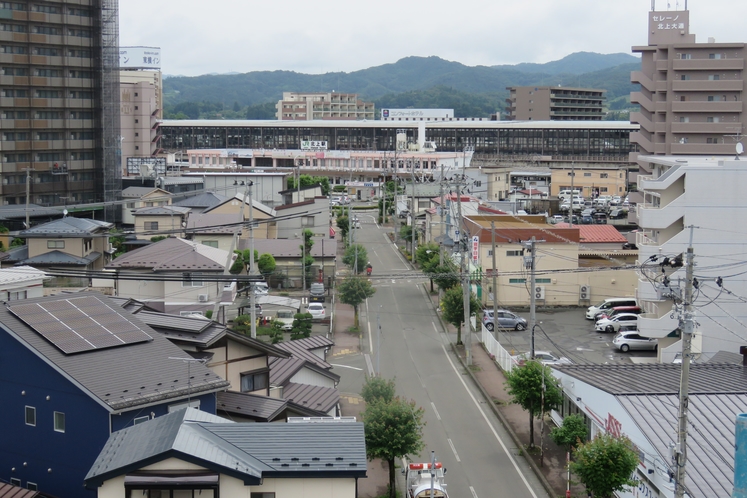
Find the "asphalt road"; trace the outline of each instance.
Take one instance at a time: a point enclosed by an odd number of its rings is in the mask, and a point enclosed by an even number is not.
[[[368,300],[361,317],[361,327],[365,335],[365,350],[370,356],[370,365],[384,377],[395,379],[398,395],[415,401],[416,406],[424,409],[424,449],[419,456],[419,461],[430,461],[430,451],[435,451],[436,457],[448,470],[446,478],[450,495],[457,497],[489,497],[498,494],[520,498],[547,498],[546,493],[522,458],[517,456],[518,451],[451,351],[449,344],[450,339],[442,329],[422,285],[423,279],[417,279],[381,229],[375,223],[372,215],[358,213],[362,228],[356,231],[356,241],[366,247],[373,270],[372,280],[377,290],[376,294]],[[342,392],[359,392],[367,363],[359,356],[346,358],[338,371],[342,376],[339,387]]]

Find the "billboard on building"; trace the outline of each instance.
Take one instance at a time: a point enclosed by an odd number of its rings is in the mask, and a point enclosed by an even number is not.
[[[119,65],[120,69],[148,69],[159,70],[161,67],[161,49],[158,47],[147,47],[138,46],[134,47],[120,47]]]
[[[301,140],[301,150],[327,150],[327,141],[326,141]]]
[[[156,175],[161,175],[166,173],[166,158],[160,157],[127,157],[126,162],[127,172],[128,176],[137,176],[152,177]]]
[[[406,119],[413,120],[444,119],[453,118],[454,114],[454,109],[381,109],[381,120],[401,120]]]

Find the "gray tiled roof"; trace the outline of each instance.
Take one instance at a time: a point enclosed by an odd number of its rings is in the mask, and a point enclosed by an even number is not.
[[[365,478],[367,465],[363,423],[276,423],[272,424],[246,423],[234,423],[186,408],[144,423],[113,433],[86,476],[86,486],[98,486],[104,481],[170,457],[184,458],[203,467],[236,477],[249,485],[258,485],[263,478],[288,477]],[[213,421],[191,420],[200,416]]]
[[[67,253],[57,250],[53,250],[24,260],[20,264],[35,266],[33,265],[62,265],[85,266],[98,259],[102,256],[100,252],[93,252],[85,257],[77,257]]]
[[[187,369],[182,361],[168,359],[172,357],[184,357],[183,351],[168,340],[152,330],[135,315],[131,314],[112,302],[110,306],[114,312],[132,322],[146,332],[150,330],[151,341],[67,355],[14,315],[4,306],[0,306],[0,324],[29,349],[39,354],[42,359],[81,386],[82,391],[113,411],[161,401],[221,390],[231,385],[205,366],[197,364],[191,366],[192,382],[188,386]],[[66,299],[66,296],[53,296],[45,298],[31,299],[25,302],[47,302]],[[109,298],[98,293],[91,293],[106,303]]]
[[[320,349],[327,349],[332,347],[335,343],[330,339],[325,336],[321,335],[317,335],[306,338],[299,339],[292,341],[293,347],[300,348],[304,349],[308,351],[312,351]]]
[[[207,234],[233,234],[239,226],[238,224],[240,221],[236,215],[231,214],[207,213],[191,214],[187,222],[186,232],[190,233]]]
[[[613,395],[668,394],[677,394],[679,390],[681,367],[677,364],[616,364],[612,365],[571,365],[555,367],[563,372]],[[694,394],[747,394],[747,369],[738,364],[694,363],[690,367],[689,393]]]
[[[190,213],[190,208],[171,205],[161,206],[145,207],[138,209],[133,214],[137,216],[176,215],[184,215]]]
[[[300,239],[254,239],[254,247],[260,254],[269,253],[273,255],[276,259],[281,258],[301,258],[302,252],[300,245]],[[313,238],[314,242],[310,255],[315,258],[321,258],[323,254],[325,258],[334,258],[337,253],[337,240],[325,238]],[[240,239],[238,248],[243,250],[249,248],[249,241],[246,239]]]
[[[288,359],[271,359],[270,364],[270,384],[281,386],[286,384],[288,380],[300,370],[305,367],[310,369],[338,383],[340,379],[338,375],[333,373],[328,369],[323,368],[302,358],[295,356]]]
[[[23,230],[18,233],[18,237],[23,238],[37,238],[50,236],[63,238],[68,237],[88,237],[96,233],[108,230],[115,225],[102,221],[80,218],[66,217],[53,221],[35,226],[29,229]]]
[[[326,412],[322,412],[301,406],[288,400],[253,394],[227,391],[228,392],[221,392],[217,394],[218,410],[231,414],[239,415],[259,421],[270,422],[280,420],[280,416],[286,416],[286,412],[291,412],[295,416],[302,416],[315,417],[326,416]]]
[[[193,208],[209,208],[224,202],[228,199],[226,197],[212,192],[206,192],[195,196],[188,197],[176,202],[173,202],[172,205]]]
[[[106,268],[145,268],[157,271],[182,270],[223,271],[228,252],[223,250],[206,246],[202,244],[173,237],[170,237],[126,253],[112,261]]]
[[[737,414],[744,412],[747,405],[747,394],[698,394],[689,396],[686,479],[688,494],[692,497],[730,497],[734,484],[735,422]],[[618,396],[619,401],[660,455],[660,460],[669,461],[669,445],[674,442],[678,421],[678,395],[672,395]]]
[[[277,347],[290,353],[294,357],[305,360],[322,368],[328,370],[332,368],[331,365],[312,352],[307,349],[305,343],[295,344],[299,341],[288,341],[276,344]]]
[[[153,187],[143,187],[131,186],[122,190],[122,198],[139,198],[152,192],[156,191],[160,189]],[[164,195],[170,195],[169,193],[164,191]]]
[[[334,408],[339,402],[339,392],[337,389],[296,383],[288,383],[283,390],[283,394],[284,398],[302,406],[321,411],[328,412]]]

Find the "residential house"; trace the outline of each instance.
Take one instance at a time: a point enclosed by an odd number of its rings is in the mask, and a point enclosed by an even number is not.
[[[190,208],[170,205],[155,207],[145,207],[137,210],[133,213],[135,234],[138,240],[150,240],[155,237],[160,236],[166,236],[183,237],[190,211]]]
[[[629,248],[627,239],[615,226],[606,224],[585,224],[577,225],[572,226],[579,229],[579,267],[591,267],[618,266],[622,263],[634,265],[638,257],[638,250]],[[558,223],[554,226],[561,228],[567,228],[571,226],[567,223]]]
[[[228,261],[229,267],[236,260],[236,255],[223,250],[195,242],[173,237],[168,238],[124,254],[113,261],[106,268],[114,273],[115,295],[138,300],[159,311],[176,314],[204,314],[208,311],[214,311],[217,303],[221,314],[223,309],[233,303],[236,295],[236,282],[227,283],[215,281],[203,281],[202,277],[223,275]],[[165,278],[180,274],[181,278]],[[219,315],[215,319],[222,321]]]
[[[2,267],[26,265],[42,270],[53,268],[63,268],[80,272],[101,270],[110,260],[112,250],[109,241],[109,232],[114,226],[114,224],[96,220],[70,217],[65,217],[18,232],[17,237],[27,240],[26,245],[8,249],[8,258],[2,261]],[[67,277],[55,277],[50,285],[57,286],[88,286],[88,278],[84,275]]]
[[[563,403],[551,415],[558,425],[569,414],[578,414],[584,417],[591,438],[604,433],[617,437],[627,435],[639,457],[639,463],[632,477],[638,485],[615,493],[621,498],[648,496],[675,497],[673,476],[676,471],[671,455],[677,441],[679,418],[678,414],[681,368],[680,364],[606,364],[602,365],[571,365],[554,367],[553,373],[563,390]],[[734,488],[735,446],[735,420],[747,404],[747,371],[744,365],[722,363],[715,355],[710,362],[691,364],[689,373],[686,481],[688,497],[730,497]]]
[[[327,420],[323,423],[304,422],[271,424],[237,423],[190,409],[186,409],[112,434],[88,473],[85,482],[86,488],[97,489],[99,497],[153,496],[156,492],[163,496],[199,496],[209,498],[224,496],[249,498],[264,497],[289,498],[300,496],[312,498],[334,497],[339,498],[357,498],[357,479],[366,477],[367,465],[363,424],[359,422]]]
[[[221,225],[245,222],[244,229],[239,237],[246,240],[249,236],[248,220],[254,220],[254,238],[264,238],[269,239],[277,237],[277,230],[275,218],[277,214],[275,210],[256,199],[240,194],[234,196],[206,210],[202,216],[211,215],[211,218],[203,218],[210,221],[197,222],[203,227],[209,222]],[[243,207],[243,221],[240,215]],[[221,218],[216,215],[221,215]]]
[[[0,269],[0,301],[13,301],[30,299],[43,297],[44,293],[43,286],[45,281],[50,280],[46,273],[29,266],[19,266],[15,267]]]
[[[125,202],[122,205],[122,225],[133,226],[135,223],[134,212],[145,207],[150,207],[167,206],[172,204],[172,194],[165,190],[158,188],[142,186],[143,187],[131,186],[122,190],[122,198]]]
[[[190,208],[192,216],[203,212],[227,200],[227,197],[211,192],[203,192],[203,193],[187,197],[172,203],[175,206],[186,207]]]
[[[268,282],[271,287],[277,288],[278,286],[300,288],[302,283],[302,248],[301,238],[293,239],[267,239],[254,241],[254,247],[260,255],[267,253],[274,255],[276,263],[275,273],[270,277]],[[337,251],[337,240],[321,237],[312,239],[314,243],[309,254],[314,258],[314,262],[311,266],[310,277],[313,281],[323,281],[326,286],[335,275],[335,263]],[[242,250],[249,249],[249,240],[240,240],[239,248]]]
[[[634,295],[637,282],[636,270],[623,268],[632,255],[621,250],[621,259],[614,252],[594,251],[580,243],[580,228],[547,224],[544,216],[483,215],[466,216],[462,228],[470,242],[469,254],[471,271],[476,272],[482,277],[482,281],[475,283],[477,295],[492,306],[491,294],[495,296],[500,306],[527,306],[530,302],[530,292],[534,293],[538,305],[553,306],[587,306],[604,298],[630,296]],[[580,255],[585,251],[605,260],[596,271],[580,271]],[[536,241],[535,267],[537,275],[534,288],[530,291],[530,280],[527,266],[531,253],[528,243],[533,237]],[[497,296],[493,292],[493,260],[492,247],[495,240],[496,280]],[[473,249],[475,239],[480,247],[476,253]],[[491,232],[491,221],[495,229]]]
[[[277,238],[282,239],[291,239],[297,237],[304,230],[310,230],[315,236],[324,238],[328,235],[330,226],[330,217],[329,200],[323,196],[318,196],[298,203],[281,205],[275,208],[277,219]]]
[[[129,312],[98,292],[81,293],[9,302],[0,307],[0,396],[3,400],[0,422],[4,428],[3,442],[0,446],[0,482],[19,482],[23,486],[61,497],[95,495],[81,488],[85,476],[112,432],[164,415],[180,406],[194,406],[211,413],[216,413],[215,393],[228,388],[230,384],[200,363],[184,361],[185,353]]]
[[[286,189],[279,192],[283,200],[282,205],[299,203],[319,197],[323,197],[322,184],[313,184],[315,185],[301,186],[300,188],[290,189]]]

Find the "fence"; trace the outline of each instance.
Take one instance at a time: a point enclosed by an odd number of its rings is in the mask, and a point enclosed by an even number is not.
[[[508,373],[512,371],[514,364],[510,354],[495,338],[491,332],[483,325],[482,328],[481,340],[489,354],[494,355],[494,361],[496,361],[503,371]]]

